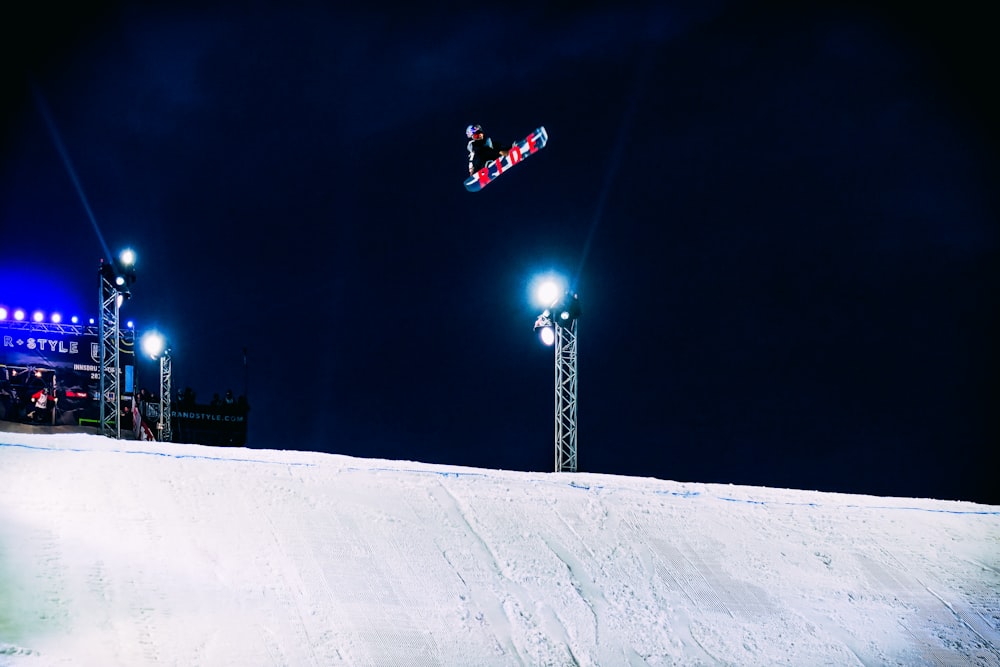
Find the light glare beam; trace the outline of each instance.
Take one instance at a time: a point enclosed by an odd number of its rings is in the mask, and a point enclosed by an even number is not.
[[[91,222],[106,257],[112,256],[109,248],[101,232],[92,210],[82,188],[81,184],[45,102],[38,87],[33,83],[32,87],[38,108],[46,123],[50,134],[71,179],[87,215]]]

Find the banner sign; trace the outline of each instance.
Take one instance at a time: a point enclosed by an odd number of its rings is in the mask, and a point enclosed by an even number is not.
[[[38,420],[39,414],[33,414],[32,394],[47,386],[56,400],[45,416],[45,423],[78,425],[97,421],[99,411],[101,363],[99,327],[92,326],[0,320],[0,419],[17,421]],[[130,371],[134,370],[134,330],[122,330],[120,334],[120,367],[124,374],[123,393],[130,393]]]
[[[100,334],[97,326],[66,325],[0,320],[0,420],[28,421],[32,413],[31,395],[42,387],[49,387],[57,401],[44,422],[65,425],[97,422],[100,394],[99,389],[101,369]],[[198,405],[183,400],[172,404],[171,415],[172,440],[176,442],[224,446],[242,446],[246,444],[248,408],[245,403],[232,405]],[[133,391],[135,331],[123,330],[120,335],[120,367],[123,373],[121,388],[123,405],[135,405],[127,398]],[[151,432],[158,419],[158,402],[139,403],[128,415],[131,427],[147,427]],[[137,415],[140,423],[133,423]]]
[[[49,325],[37,325],[30,323],[0,321],[0,363],[15,366],[57,368],[100,371],[100,340],[98,328],[72,325],[59,326]]]
[[[220,446],[244,446],[247,441],[247,408],[239,406],[228,406],[196,405],[184,407],[171,407],[171,428],[173,432],[173,441],[178,442]]]

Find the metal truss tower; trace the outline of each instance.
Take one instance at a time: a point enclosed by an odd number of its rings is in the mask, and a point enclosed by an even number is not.
[[[578,468],[577,443],[577,393],[578,384],[577,323],[581,313],[578,295],[567,290],[564,295],[537,317],[534,328],[541,336],[542,343],[555,346],[555,472],[576,472]]]
[[[165,349],[160,357],[160,401],[159,410],[160,414],[158,439],[163,442],[170,442],[172,439],[171,418],[172,370],[172,363],[171,354],[169,349]]]
[[[121,439],[119,380],[120,376],[120,354],[121,336],[119,321],[120,294],[112,282],[114,273],[105,269],[106,265],[102,264],[99,274],[100,280],[100,298],[101,308],[99,324],[101,369],[100,374],[99,428],[101,435]]]
[[[566,325],[555,325],[555,472],[576,472],[578,467],[577,448],[577,320],[574,316]]]

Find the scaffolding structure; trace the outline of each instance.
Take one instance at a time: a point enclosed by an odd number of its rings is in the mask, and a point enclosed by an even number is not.
[[[120,400],[120,357],[121,335],[119,324],[120,293],[113,283],[114,273],[105,268],[109,265],[102,264],[99,272],[100,280],[100,301],[101,307],[99,321],[100,353],[100,374],[99,433],[117,439],[121,439]]]
[[[162,442],[170,442],[172,438],[171,417],[171,405],[172,363],[170,349],[166,348],[160,356],[160,401],[159,405],[158,440]]]
[[[576,472],[578,467],[577,450],[577,318],[572,318],[568,324],[555,326],[555,472]]]
[[[122,302],[130,296],[129,285],[136,279],[130,262],[123,262],[124,266],[117,271],[114,263],[106,263],[102,260],[98,270],[100,285],[99,291],[100,310],[98,328],[99,332],[100,380],[99,421],[99,431],[102,435],[121,439],[122,382],[121,355],[124,347],[134,352],[135,332],[131,329],[121,330],[119,313]]]
[[[577,294],[568,291],[537,317],[534,327],[546,345],[554,345],[555,359],[555,410],[554,421],[555,451],[555,472],[578,472],[577,426],[578,364],[577,332],[578,320],[581,313]]]

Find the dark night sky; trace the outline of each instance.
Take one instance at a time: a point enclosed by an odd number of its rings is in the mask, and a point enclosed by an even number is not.
[[[448,11],[415,6],[350,11],[314,3],[94,4],[90,8],[34,10],[4,29],[6,96],[0,169],[0,303],[97,313],[96,265],[105,252],[94,224],[112,251],[129,245],[139,253],[138,282],[122,316],[169,335],[174,351],[174,385],[195,388],[200,399],[248,384],[251,445],[518,470],[553,469],[553,358],[534,336],[527,285],[536,272],[553,269],[575,277],[584,313],[579,332],[579,462],[583,471],[862,493],[1000,502],[990,457],[997,448],[998,325],[997,108],[986,18],[890,5],[769,3],[483,3]],[[549,147],[478,194],[467,193],[464,127],[478,121],[498,141],[509,141],[545,124]],[[93,214],[92,223],[46,123],[47,109]]]

